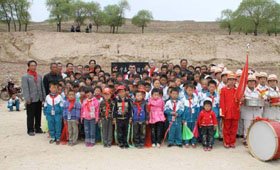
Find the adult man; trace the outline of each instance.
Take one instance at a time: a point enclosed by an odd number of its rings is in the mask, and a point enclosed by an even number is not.
[[[129,72],[128,70],[127,74],[125,74],[123,79],[126,80],[128,80],[128,75],[130,74],[137,75],[136,68],[135,64],[130,64],[129,67]]]
[[[63,66],[61,62],[57,62],[57,73],[61,75],[63,79],[66,77],[68,76],[62,72],[62,70]]]
[[[41,120],[42,102],[44,101],[45,95],[45,91],[41,75],[37,74],[36,70],[37,68],[37,62],[34,60],[32,60],[27,63],[28,67],[28,72],[22,76],[22,85],[23,95],[26,101],[27,119],[27,132],[29,136],[34,136],[35,134],[34,132],[38,133],[42,133],[41,126]],[[34,129],[34,118],[35,120],[35,132]]]
[[[71,74],[74,74],[74,67],[73,63],[67,63],[66,65],[66,69],[65,74],[68,76],[66,77],[70,77]]]
[[[51,63],[50,66],[50,73],[46,74],[43,79],[44,89],[45,87],[46,95],[50,94],[49,93],[49,85],[51,82],[56,83],[58,83],[60,79],[61,80],[63,79],[61,75],[58,73],[57,68],[57,64],[55,63]]]
[[[188,63],[187,59],[182,59],[180,62],[181,72],[182,76],[184,74],[191,74],[192,72],[187,69],[188,65]]]

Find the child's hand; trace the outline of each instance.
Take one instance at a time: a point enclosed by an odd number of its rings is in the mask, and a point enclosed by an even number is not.
[[[79,121],[76,121],[76,124],[79,125]]]
[[[132,123],[132,120],[130,118],[129,123]]]
[[[95,124],[98,124],[99,121],[95,121]]]
[[[175,115],[177,118],[178,114],[179,113],[174,113],[174,117]]]
[[[183,126],[185,122],[183,119],[182,122]]]
[[[150,122],[146,121],[146,125],[150,124],[148,123]]]

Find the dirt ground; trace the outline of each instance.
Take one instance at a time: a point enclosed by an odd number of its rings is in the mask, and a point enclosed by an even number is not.
[[[0,123],[0,169],[11,170],[30,170],[28,169],[42,170],[46,169],[50,170],[59,170],[96,169],[100,170],[115,169],[129,170],[152,169],[156,170],[177,169],[199,169],[201,170],[208,169],[247,170],[253,169],[256,170],[279,170],[280,166],[280,159],[268,162],[261,162],[252,157],[247,149],[241,144],[241,140],[238,140],[236,149],[224,149],[221,142],[217,142],[211,152],[205,152],[200,145],[195,149],[191,148],[188,149],[175,147],[168,149],[166,145],[160,149],[156,148],[142,149],[131,149],[123,150],[116,146],[109,149],[97,144],[92,148],[86,148],[82,142],[72,147],[65,145],[56,146],[55,144],[49,145],[47,134],[38,134],[34,137],[29,137],[26,133],[26,112],[21,108],[21,112],[9,112],[6,107],[6,103],[0,101],[0,112],[1,116]]]

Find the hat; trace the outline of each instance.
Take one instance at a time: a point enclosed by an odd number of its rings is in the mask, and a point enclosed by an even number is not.
[[[137,90],[144,93],[146,93],[145,89],[141,88]]]
[[[220,64],[218,64],[217,67],[223,70],[224,68],[224,64],[222,63]]]
[[[260,73],[256,72],[255,71],[254,75],[256,78],[260,77]]]
[[[207,75],[207,77],[206,75],[204,79],[212,79],[214,78],[210,75]]]
[[[117,87],[116,92],[118,92],[120,90],[125,90],[127,88],[123,85],[121,85]]]
[[[222,73],[222,69],[221,68],[217,68],[215,71],[215,73]]]
[[[268,76],[266,72],[260,72],[259,75],[259,77],[262,77],[267,78]]]
[[[216,72],[217,67],[216,66],[212,66],[210,70],[210,72]]]
[[[273,81],[274,80],[278,81],[278,79],[276,75],[274,74],[270,74],[268,77],[268,81]]]
[[[228,79],[237,79],[237,75],[234,73],[229,73],[227,76]]]
[[[238,76],[241,76],[242,74],[242,70],[240,69],[239,68],[236,72],[237,77]]]
[[[110,88],[107,88],[107,87],[103,89],[102,93],[105,94],[111,94],[112,93]]]
[[[221,75],[223,76],[224,75],[228,75],[229,73],[229,71],[228,70],[224,70]]]
[[[255,76],[253,75],[249,75],[248,78],[247,82],[248,81],[256,81],[257,80]]]

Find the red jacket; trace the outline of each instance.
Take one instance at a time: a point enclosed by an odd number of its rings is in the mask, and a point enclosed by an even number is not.
[[[198,121],[199,127],[204,126],[217,126],[217,119],[214,111],[210,110],[211,111],[206,111],[203,109],[200,113],[198,119]]]
[[[224,117],[224,119],[230,119],[239,120],[240,116],[240,106],[238,102],[236,100],[235,102],[234,96],[237,90],[236,88],[231,88],[227,86],[227,87],[222,88],[220,96],[220,108],[222,112],[221,113],[222,117]]]

